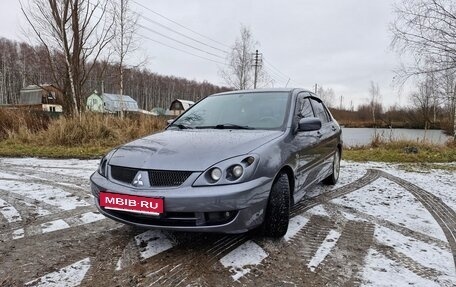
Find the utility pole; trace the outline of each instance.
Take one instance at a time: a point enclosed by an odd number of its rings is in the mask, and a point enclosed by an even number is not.
[[[318,84],[315,84],[315,88],[314,86],[315,91],[315,95],[317,95],[317,92]]]
[[[260,55],[257,49],[254,55],[254,65],[253,65],[255,69],[254,72],[254,89],[256,89],[257,85],[258,73],[258,69],[261,65],[262,60],[261,57],[261,53]]]

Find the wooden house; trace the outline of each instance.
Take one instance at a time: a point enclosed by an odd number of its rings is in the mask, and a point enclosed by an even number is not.
[[[47,84],[41,85],[30,85],[20,90],[20,95],[18,103],[15,107],[24,108],[28,108],[48,112],[52,112],[61,113],[63,110],[63,104],[64,100],[62,91],[53,85]]]
[[[167,110],[167,115],[169,115],[176,116],[181,114],[195,104],[193,101],[184,100],[178,99],[177,99],[172,102],[168,111]]]

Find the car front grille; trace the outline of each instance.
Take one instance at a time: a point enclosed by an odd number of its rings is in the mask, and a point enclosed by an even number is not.
[[[111,175],[114,179],[122,182],[131,184],[138,171],[138,169],[129,168],[116,166],[111,166]]]
[[[150,186],[155,187],[174,187],[182,185],[192,173],[191,171],[179,171],[157,170],[147,170],[149,177]],[[126,183],[131,184],[139,170],[139,169],[130,168],[117,166],[111,166],[111,176],[116,180]]]
[[[175,171],[155,170],[148,170],[150,185],[153,186],[180,186],[192,173],[193,172],[185,171]]]

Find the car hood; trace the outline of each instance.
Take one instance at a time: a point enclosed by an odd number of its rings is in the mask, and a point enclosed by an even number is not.
[[[283,131],[247,130],[209,130],[168,130],[149,136],[142,138],[122,146],[113,154],[109,161],[110,165],[129,167],[141,169],[178,170],[203,171],[217,162],[236,156],[246,154],[283,134]]]

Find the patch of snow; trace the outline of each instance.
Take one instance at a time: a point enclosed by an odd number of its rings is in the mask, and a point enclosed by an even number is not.
[[[259,265],[268,255],[262,248],[252,241],[250,240],[244,243],[223,257],[219,260],[222,265],[227,268],[230,267],[231,272],[235,272],[232,276],[233,280],[237,281],[241,277],[250,272],[250,270],[247,266],[255,265]]]
[[[6,220],[10,223],[15,222],[22,221],[22,218],[19,212],[11,205],[7,202],[0,198],[0,212]]]
[[[423,278],[410,271],[398,263],[391,260],[374,250],[370,249],[365,261],[365,266],[362,273],[363,281],[363,286],[383,286],[409,286],[436,287],[441,286],[437,282]]]
[[[392,174],[410,182],[427,191],[440,198],[443,202],[449,206],[454,210],[456,210],[456,171],[436,170],[424,170],[420,171],[418,170],[413,172],[401,170],[395,170],[391,172]]]
[[[332,190],[336,189],[351,183],[357,180],[366,174],[366,167],[365,163],[351,162],[342,160],[340,164],[340,172],[338,181],[335,185],[331,186],[320,184],[316,185],[315,187],[310,190],[306,192],[305,197],[311,198]],[[377,163],[376,167],[381,168],[386,165],[378,165]],[[371,165],[367,168],[373,168]]]
[[[36,170],[41,170],[45,172],[51,172],[59,174],[72,176],[82,178],[88,178],[97,168],[100,160],[80,160],[76,159],[54,160],[47,159],[27,158],[6,158],[1,161],[7,164],[9,164],[20,166],[26,168],[30,168]]]
[[[106,218],[106,217],[99,213],[93,212],[88,212],[78,216],[78,218],[82,224],[86,224],[95,222]]]
[[[338,181],[336,185],[335,184],[335,188],[338,188],[355,181],[365,175],[367,170],[365,164],[363,163],[346,161],[342,160],[340,164],[340,172]],[[386,165],[380,165],[379,168],[381,168],[385,166]]]
[[[56,220],[48,222],[41,224],[42,233],[46,233],[51,232],[58,230],[65,229],[70,227],[64,220],[60,219]]]
[[[344,218],[350,221],[367,222],[368,222],[368,220],[360,217],[352,213],[343,211],[341,212]]]
[[[116,266],[115,271],[119,271],[123,269],[122,268],[123,261],[121,256],[117,262]]]
[[[326,210],[322,205],[318,205],[306,211],[305,214],[317,215],[327,217],[329,217],[329,215]]]
[[[309,220],[306,217],[299,215],[296,216],[290,219],[287,232],[283,237],[285,241],[289,241],[290,240],[306,225]]]
[[[50,215],[52,213],[48,210],[43,208],[27,202],[23,201],[23,205],[24,204],[32,209],[34,209],[33,213],[35,213],[37,217],[46,216],[46,215]]]
[[[409,257],[421,265],[432,268],[450,276],[456,276],[456,272],[451,251],[447,250],[443,250],[440,248],[431,244],[423,242],[401,234],[385,227],[379,226],[375,226],[375,239],[380,243],[392,247],[397,251]]]
[[[91,267],[90,258],[86,258],[82,260],[70,265],[63,268],[57,271],[50,273],[30,282],[26,283],[26,286],[45,287],[70,287],[79,286],[81,283],[90,267]]]
[[[6,190],[10,192],[14,193],[39,201],[41,201],[64,210],[71,210],[83,206],[89,206],[90,204],[81,199],[76,198],[74,195],[54,186],[35,183],[32,182],[28,183],[16,181],[9,181],[7,182],[0,182],[0,189]]]
[[[446,242],[446,238],[441,228],[432,216],[421,203],[406,190],[395,183],[383,178],[380,178],[369,185],[349,194],[337,199],[332,200],[334,203],[350,207],[365,213],[390,221],[394,223],[428,235],[437,238]]]
[[[43,223],[39,225],[39,228],[31,228],[34,230],[41,230],[42,233],[47,233],[55,231],[61,230],[72,227],[79,226],[86,224],[88,224],[102,220],[107,218],[102,215],[95,212],[88,212],[83,214],[56,220]],[[14,235],[16,233],[20,233],[22,229],[18,229],[13,231],[13,240],[18,239],[23,237],[16,238]],[[40,232],[36,232],[28,235],[35,235]]]
[[[20,179],[20,177],[14,174],[7,173],[1,172],[0,173],[0,178],[5,179]]]
[[[326,257],[334,247],[336,244],[341,235],[340,233],[335,230],[330,230],[329,234],[327,235],[325,239],[307,265],[309,269],[313,272],[315,271],[315,270],[318,266]]]
[[[165,233],[159,230],[150,230],[136,236],[135,237],[135,241],[140,250],[140,256],[142,260],[147,259],[169,249],[173,247],[174,243],[167,237]]]
[[[21,229],[14,230],[12,234],[14,240],[17,239],[23,238],[24,236],[24,229],[21,228]]]

